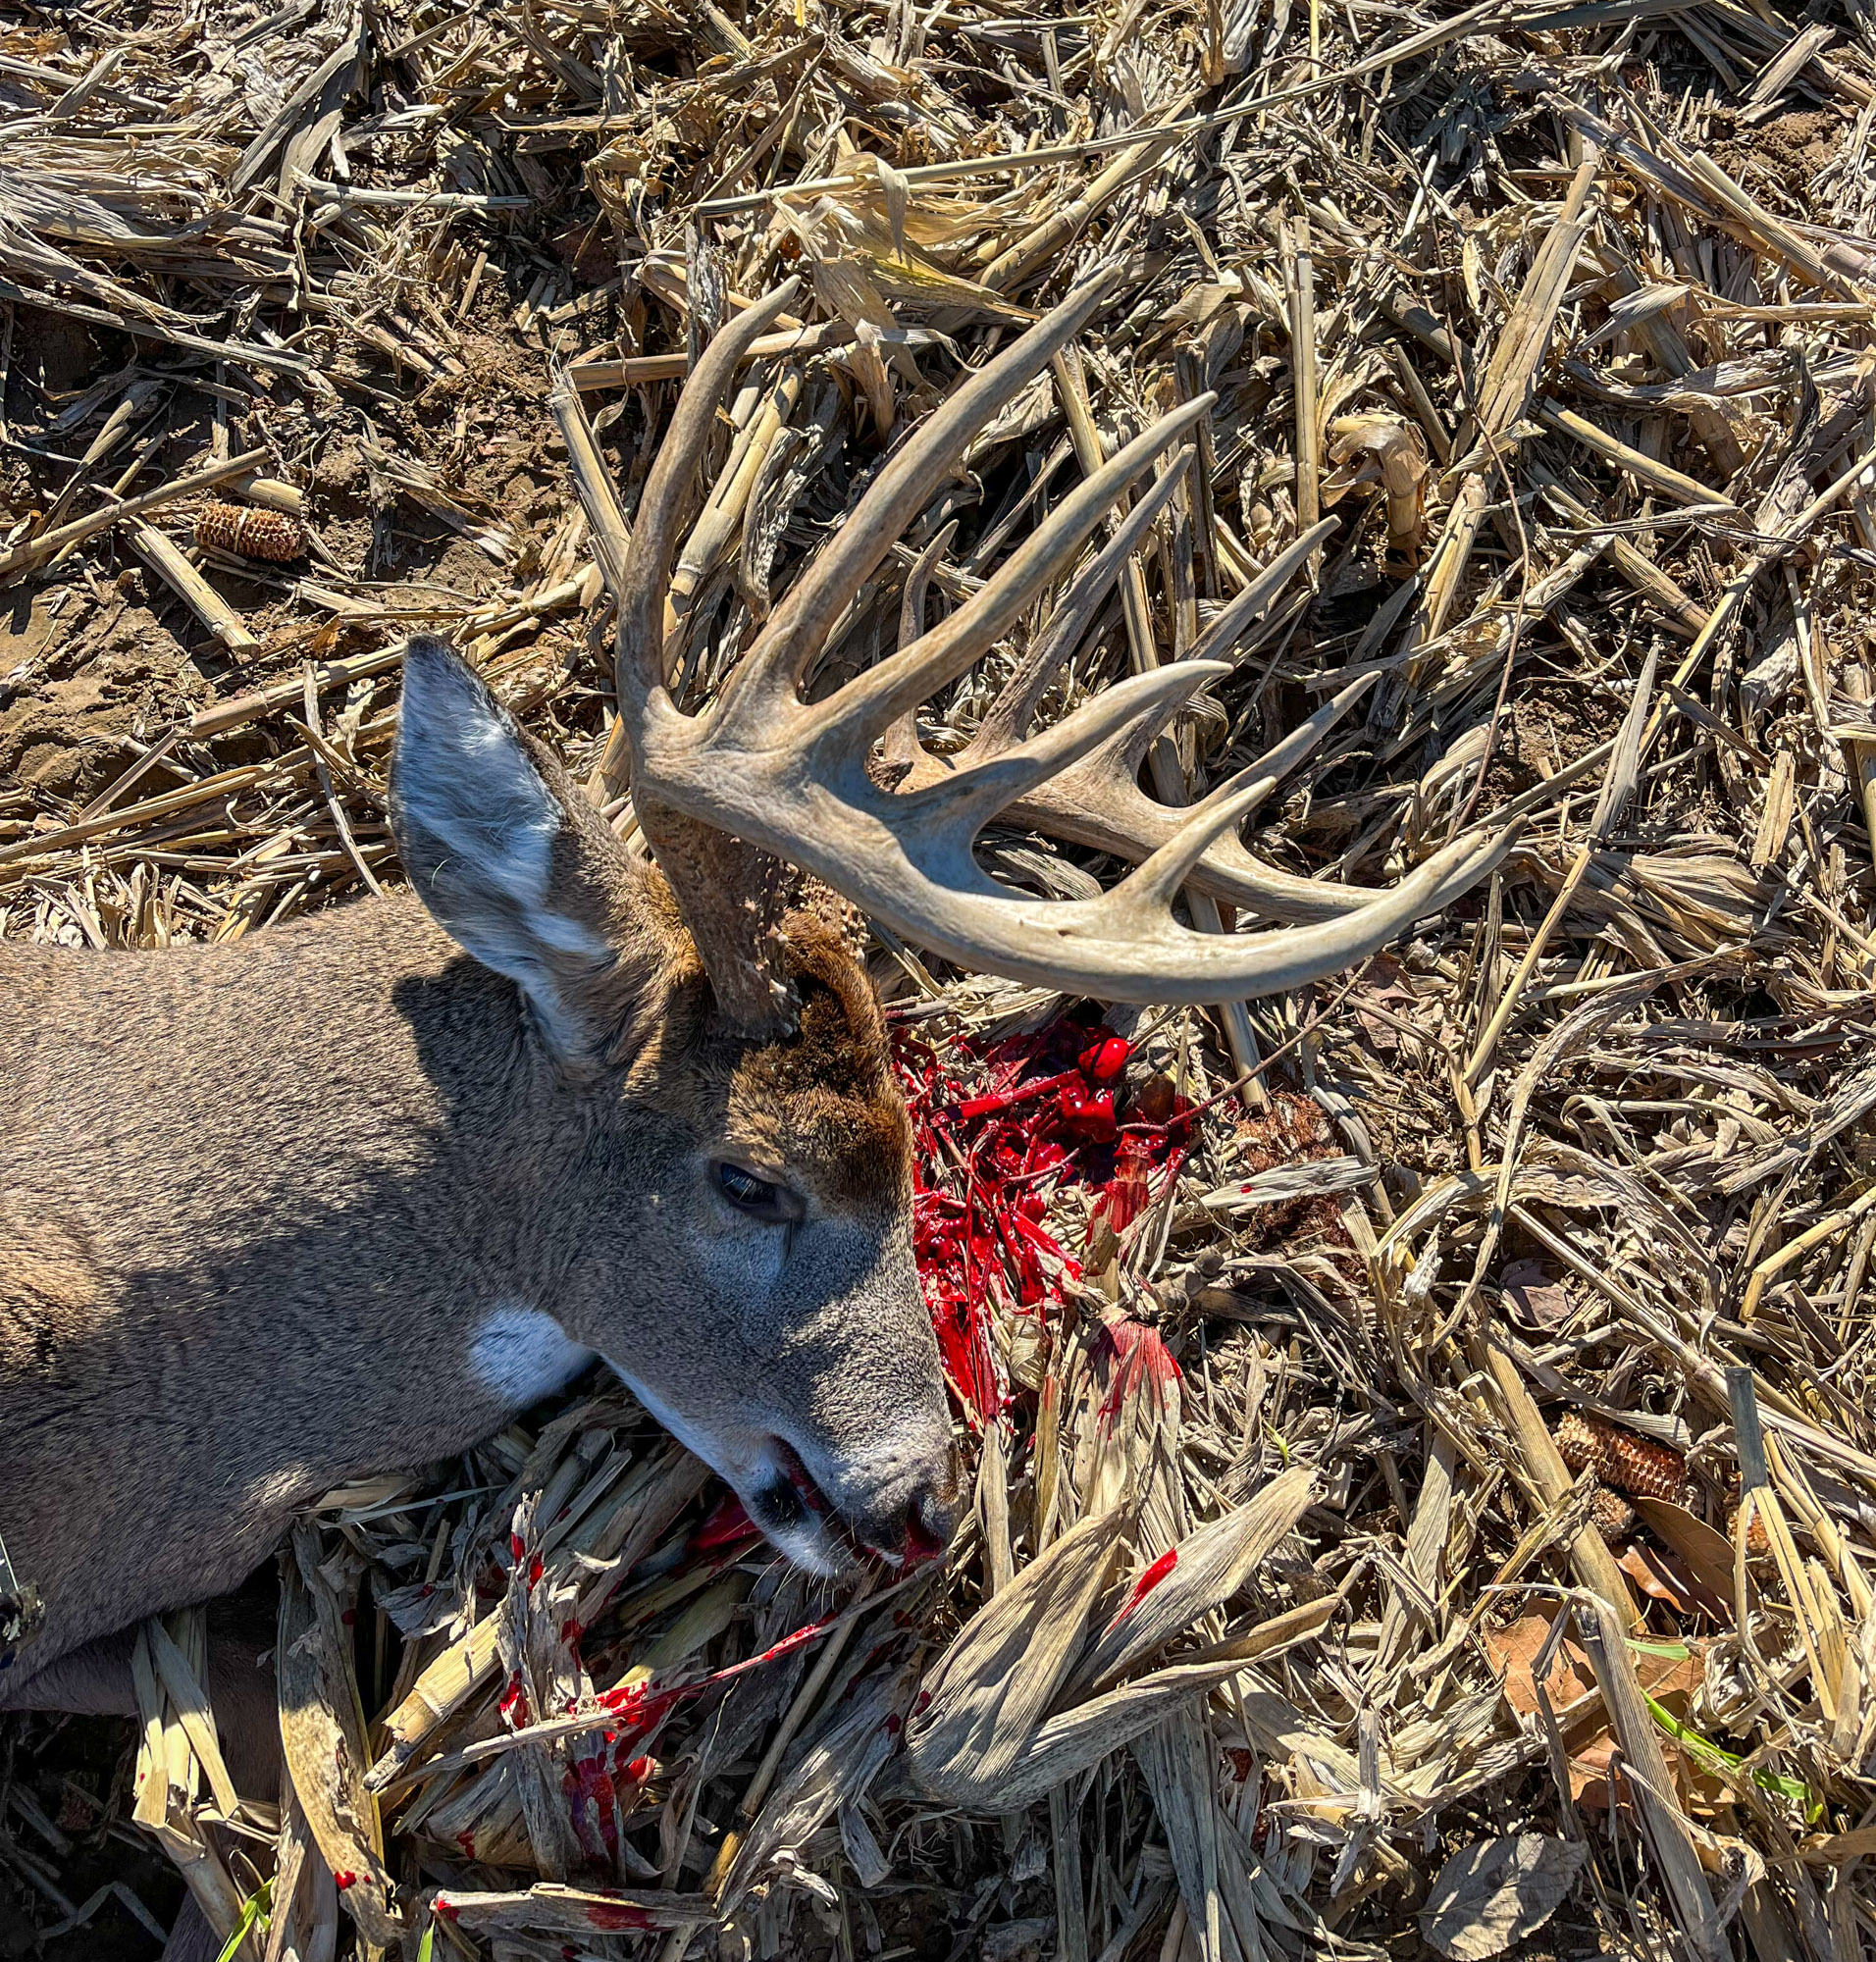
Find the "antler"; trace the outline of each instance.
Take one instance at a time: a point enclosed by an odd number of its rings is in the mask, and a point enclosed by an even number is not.
[[[953,757],[936,757],[916,747],[914,718],[907,717],[888,734],[888,752],[904,765],[900,789],[918,790],[1014,746],[1023,735],[1052,678],[1073,650],[1122,565],[1174,490],[1189,454],[1182,451],[1068,591],[1029,654],[983,716],[970,742]],[[1123,731],[1012,803],[1004,814],[1010,821],[1138,863],[1170,842],[1190,813],[1159,803],[1142,792],[1137,778],[1158,727],[1144,723]],[[1339,918],[1382,897],[1376,889],[1329,885],[1264,864],[1228,831],[1209,845],[1186,883],[1263,917],[1300,921]],[[1279,555],[1221,613],[1193,651],[1196,659],[1210,646],[1231,647],[1335,526],[1326,519]],[[1372,675],[1353,683],[1253,765],[1253,772],[1282,777],[1298,766],[1371,685]],[[909,594],[928,568],[922,558],[909,583]],[[928,556],[937,557],[948,533],[935,540]]]
[[[912,783],[896,791],[874,781],[867,763],[881,736],[904,758],[906,716],[968,669],[1056,576],[1134,481],[1187,434],[1214,398],[1204,395],[1160,418],[1073,490],[977,593],[942,622],[816,704],[801,700],[802,681],[846,609],[907,525],[927,506],[965,443],[1098,311],[1110,284],[1106,273],[1085,282],[1001,356],[964,382],[879,472],[858,506],[774,612],[713,704],[694,717],[678,711],[663,684],[663,589],[683,502],[719,398],[744,349],[794,297],[791,282],[714,340],[689,385],[645,491],[620,602],[620,695],[633,750],[635,804],[695,935],[726,1013],[756,1033],[787,1013],[757,933],[780,860],[802,867],[903,935],[956,960],[1021,980],[1117,1001],[1216,1003],[1288,989],[1345,966],[1455,899],[1504,855],[1510,837],[1458,839],[1389,891],[1343,896],[1258,864],[1236,845],[1234,831],[1359,692],[1349,690],[1270,754],[1184,811],[1151,803],[1131,777],[1169,716],[1229,664],[1203,657],[1207,646],[1228,647],[1318,542],[1311,533],[1225,611],[1192,657],[1108,688],[1053,727],[1025,735],[1037,700],[1191,459],[1178,454],[1067,592],[1050,627],[967,750],[945,768],[917,751]],[[1045,828],[1145,859],[1097,901],[1036,901],[998,885],[976,864],[971,844],[985,823],[1002,813],[1047,815]],[[1277,917],[1316,914],[1318,923],[1251,936],[1197,933],[1172,918],[1172,898],[1207,862],[1226,897]]]

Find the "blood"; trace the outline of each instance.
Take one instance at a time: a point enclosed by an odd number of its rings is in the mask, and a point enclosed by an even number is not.
[[[1085,1049],[1078,1058],[1078,1068],[1092,1083],[1109,1084],[1120,1076],[1131,1055],[1131,1045],[1120,1037],[1110,1037]]]
[[[358,1877],[354,1872],[347,1870],[336,1871],[333,1878],[337,1888],[342,1892],[356,1885]]]
[[[623,1901],[615,1902],[603,1902],[591,1903],[586,1910],[587,1919],[596,1929],[610,1930],[648,1929],[656,1926],[654,1918],[649,1911]]]
[[[895,1057],[914,1129],[914,1249],[946,1373],[968,1414],[980,1421],[999,1414],[1011,1397],[993,1326],[993,1308],[1052,1320],[1061,1314],[1066,1284],[1079,1277],[1081,1264],[1046,1229],[1049,1188],[1081,1184],[1095,1189],[1090,1227],[1124,1231],[1175,1175],[1187,1144],[1186,1104],[1162,1077],[1150,1080],[1131,1109],[1122,1109],[1123,1075],[1132,1048],[1103,1025],[1063,1017],[1042,1030],[992,1044],[959,1041],[941,1058],[907,1031],[896,1031]]]
[[[472,1833],[467,1831],[461,1831],[454,1836],[465,1858],[472,1861],[476,1858],[475,1842]]]
[[[693,1551],[712,1551],[736,1545],[757,1536],[758,1531],[734,1494],[728,1494],[700,1526],[693,1540]]]
[[[459,1921],[459,1909],[441,1893],[433,1901],[433,1911],[438,1917],[452,1923]]]
[[[1109,1388],[1097,1412],[1097,1420],[1110,1427],[1134,1397],[1149,1389],[1163,1393],[1181,1381],[1179,1367],[1156,1329],[1130,1320],[1120,1319],[1104,1323],[1092,1346],[1091,1359],[1097,1372],[1107,1371]]]
[[[1116,1619],[1120,1619],[1129,1613],[1173,1571],[1177,1561],[1177,1548],[1170,1548],[1148,1566],[1140,1575]]]

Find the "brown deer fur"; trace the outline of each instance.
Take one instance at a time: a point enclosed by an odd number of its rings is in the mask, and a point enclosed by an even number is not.
[[[782,932],[802,1016],[794,1037],[757,1047],[715,1032],[707,983],[664,887],[446,649],[419,643],[409,656],[392,818],[415,892],[350,904],[228,944],[140,954],[0,946],[0,1535],[47,1615],[0,1681],[0,1704],[28,1700],[33,1671],[143,1615],[226,1591],[270,1552],[293,1511],[336,1483],[459,1453],[600,1354],[725,1477],[786,1551],[825,1572],[855,1539],[892,1552],[950,1531],[954,1476],[940,1368],[912,1256],[910,1136],[872,986],[828,927],[797,914]],[[752,1217],[725,1196],[722,1162],[778,1186],[783,1217]]]

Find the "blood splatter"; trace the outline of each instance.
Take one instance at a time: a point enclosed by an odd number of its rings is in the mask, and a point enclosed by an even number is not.
[[[1121,1231],[1151,1203],[1154,1183],[1173,1176],[1186,1146],[1185,1102],[1157,1096],[1149,1122],[1119,1105],[1131,1046],[1104,1026],[1064,1017],[1039,1032],[986,1045],[964,1039],[940,1058],[911,1034],[898,1032],[895,1053],[915,1134],[914,1247],[947,1375],[969,1415],[981,1421],[999,1413],[1009,1398],[1009,1386],[992,1329],[992,1307],[1050,1319],[1061,1312],[1065,1283],[1079,1277],[1079,1262],[1046,1230],[1047,1187],[1081,1184],[1097,1189],[1091,1223]]]
[[[612,1931],[653,1928],[656,1924],[651,1914],[647,1910],[624,1903],[599,1902],[589,1905],[585,1913],[589,1922],[596,1929]]]
[[[1129,1613],[1173,1571],[1177,1561],[1177,1548],[1170,1548],[1141,1573],[1116,1620]]]

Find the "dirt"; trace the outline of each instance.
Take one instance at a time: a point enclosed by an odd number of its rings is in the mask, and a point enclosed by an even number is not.
[[[158,1927],[169,1928],[182,1902],[182,1883],[154,1842],[129,1825],[130,1776],[136,1747],[134,1726],[127,1720],[28,1718],[0,1730],[0,1796],[13,1789],[23,1793],[65,1842],[57,1848],[26,1822],[24,1809],[5,1809],[6,1828],[19,1851],[50,1875],[50,1883],[81,1913],[99,1889],[115,1885],[132,1893]],[[29,1885],[0,1839],[0,1962],[32,1956],[39,1962],[149,1962],[162,1945],[117,1893],[106,1894],[81,1924],[48,1939],[43,1931],[58,1926],[67,1916],[43,1891]]]
[[[145,602],[146,575],[128,567],[108,589],[103,606],[88,620],[81,609],[42,594],[35,598],[24,633],[11,645],[0,640],[0,661],[9,661],[15,645],[27,647],[23,682],[9,691],[7,674],[0,671],[0,777],[14,778],[45,800],[79,800],[95,795],[137,751],[127,740],[200,703],[210,694],[207,677]]]
[[[1741,125],[1737,118],[1717,112],[1713,154],[1726,170],[1749,189],[1798,190],[1836,162],[1850,126],[1834,109],[1818,108],[1786,113],[1755,124]],[[1729,138],[1718,133],[1725,124],[1735,124],[1737,132]]]

